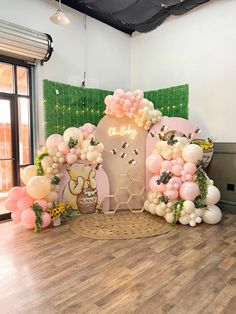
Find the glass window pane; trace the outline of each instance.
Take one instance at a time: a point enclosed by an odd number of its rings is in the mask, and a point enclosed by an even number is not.
[[[12,156],[11,137],[11,126],[10,107],[10,100],[0,99],[0,159],[9,158],[13,157]]]
[[[5,209],[4,203],[7,198],[8,191],[13,187],[12,167],[12,160],[0,160],[0,215],[9,212],[6,208]]]
[[[31,162],[31,157],[30,159],[31,153],[31,149],[30,128],[30,103],[29,99],[25,98],[18,98],[18,111],[19,131],[19,147],[20,165],[22,165],[27,164]]]
[[[28,72],[28,68],[17,66],[17,93],[21,95],[29,95],[29,85]]]
[[[14,75],[13,66],[9,64],[0,62],[0,92],[11,93],[15,92],[14,91]]]

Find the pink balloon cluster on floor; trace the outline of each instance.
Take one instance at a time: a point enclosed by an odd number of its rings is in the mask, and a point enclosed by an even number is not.
[[[137,90],[133,92],[130,91],[125,93],[122,89],[119,89],[115,90],[113,95],[110,95],[106,96],[105,100],[106,108],[105,113],[108,115],[112,115],[118,117],[116,118],[121,118],[124,116],[126,116],[130,118],[134,118],[141,106],[144,95],[142,91],[141,90]]]
[[[38,203],[42,208],[44,212],[42,214],[42,228],[46,227],[51,223],[51,219],[49,214],[45,212],[48,207],[47,201],[44,199],[35,199],[29,196],[25,187],[21,188],[22,187],[13,187],[8,193],[8,197],[4,205],[7,210],[11,211],[11,217],[14,223],[22,223],[25,228],[29,229],[33,229],[35,226],[35,221],[36,217],[34,212],[32,209],[32,204]]]

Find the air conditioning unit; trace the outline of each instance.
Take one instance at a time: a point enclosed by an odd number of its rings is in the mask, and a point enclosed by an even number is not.
[[[12,57],[31,63],[35,63],[39,60],[40,61],[45,62],[49,60],[53,51],[53,41],[50,35],[29,29],[0,19],[0,55]]]

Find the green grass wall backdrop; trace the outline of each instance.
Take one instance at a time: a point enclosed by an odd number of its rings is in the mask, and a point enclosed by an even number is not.
[[[69,127],[78,127],[88,122],[97,125],[100,120],[104,115],[105,106],[104,99],[108,94],[113,94],[113,91],[78,87],[51,81],[44,80],[44,94],[45,116],[45,137],[55,133],[63,134],[64,130]],[[188,94],[189,96],[188,84],[154,91],[148,91],[144,93],[145,97],[154,103],[155,108],[157,108],[162,112],[163,116],[171,116],[188,118]]]

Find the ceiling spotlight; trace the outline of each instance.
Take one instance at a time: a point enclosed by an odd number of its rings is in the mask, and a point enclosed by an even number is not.
[[[50,21],[54,23],[54,24],[61,25],[67,25],[71,22],[70,21],[67,17],[63,11],[61,7],[61,0],[59,0],[59,7],[57,11],[50,17]]]

